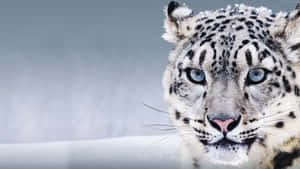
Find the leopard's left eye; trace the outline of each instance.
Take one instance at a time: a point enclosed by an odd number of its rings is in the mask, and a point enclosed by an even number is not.
[[[266,69],[262,68],[253,68],[255,69],[251,69],[248,73],[246,81],[247,85],[256,84],[258,84],[266,80],[267,75],[268,71]]]
[[[198,84],[200,84],[204,85],[206,81],[205,76],[205,74],[203,70],[191,68],[188,68],[186,69],[187,77],[191,82]]]

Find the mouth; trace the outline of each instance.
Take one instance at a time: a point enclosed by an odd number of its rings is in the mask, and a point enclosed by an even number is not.
[[[201,141],[205,146],[210,147],[214,147],[215,149],[219,149],[231,151],[236,151],[241,147],[247,148],[249,150],[252,144],[255,142],[256,138],[253,138],[247,139],[242,142],[241,143],[230,140],[225,137],[224,138],[220,140],[217,142],[213,143],[209,143],[205,140],[201,140]]]
[[[255,138],[239,143],[232,141],[226,138],[223,138],[223,139],[219,141],[214,143],[211,143],[203,142],[204,146],[205,144],[206,155],[208,160],[212,160],[213,163],[215,163],[227,165],[238,165],[248,160],[248,156],[249,150],[251,146],[254,142]]]

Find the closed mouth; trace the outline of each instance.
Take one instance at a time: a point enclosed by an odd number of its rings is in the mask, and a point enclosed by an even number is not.
[[[206,141],[205,140],[201,140],[201,141],[204,145],[209,146],[216,147],[216,149],[221,148],[225,149],[232,148],[234,151],[235,147],[243,146],[247,146],[248,148],[249,149],[254,142],[255,142],[256,138],[247,139],[241,143],[235,142],[224,137],[223,139],[217,142],[213,143],[209,143]]]

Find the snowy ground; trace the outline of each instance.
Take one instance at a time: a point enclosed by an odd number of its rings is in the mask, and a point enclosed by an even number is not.
[[[64,142],[29,144],[4,144],[0,145],[0,168],[3,169],[128,169],[166,169],[170,168],[174,169],[178,168],[178,156],[180,139],[174,135],[167,135],[165,136],[130,137],[124,138],[109,139],[86,141]]]

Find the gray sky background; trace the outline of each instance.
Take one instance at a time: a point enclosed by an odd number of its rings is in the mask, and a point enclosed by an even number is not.
[[[167,63],[168,52],[173,46],[161,39],[163,20],[163,7],[170,1],[166,0],[105,0],[0,0],[0,143],[90,139],[134,135],[141,135],[164,134],[165,132],[143,126],[148,124],[159,123],[168,124],[168,117],[164,114],[155,112],[142,106],[142,102],[152,105],[161,109],[167,110],[163,99],[161,83],[162,74]],[[289,11],[296,6],[297,0],[208,0],[191,0],[185,2],[196,11],[221,8],[228,4],[243,3],[258,6],[265,5],[277,12],[278,10]]]

